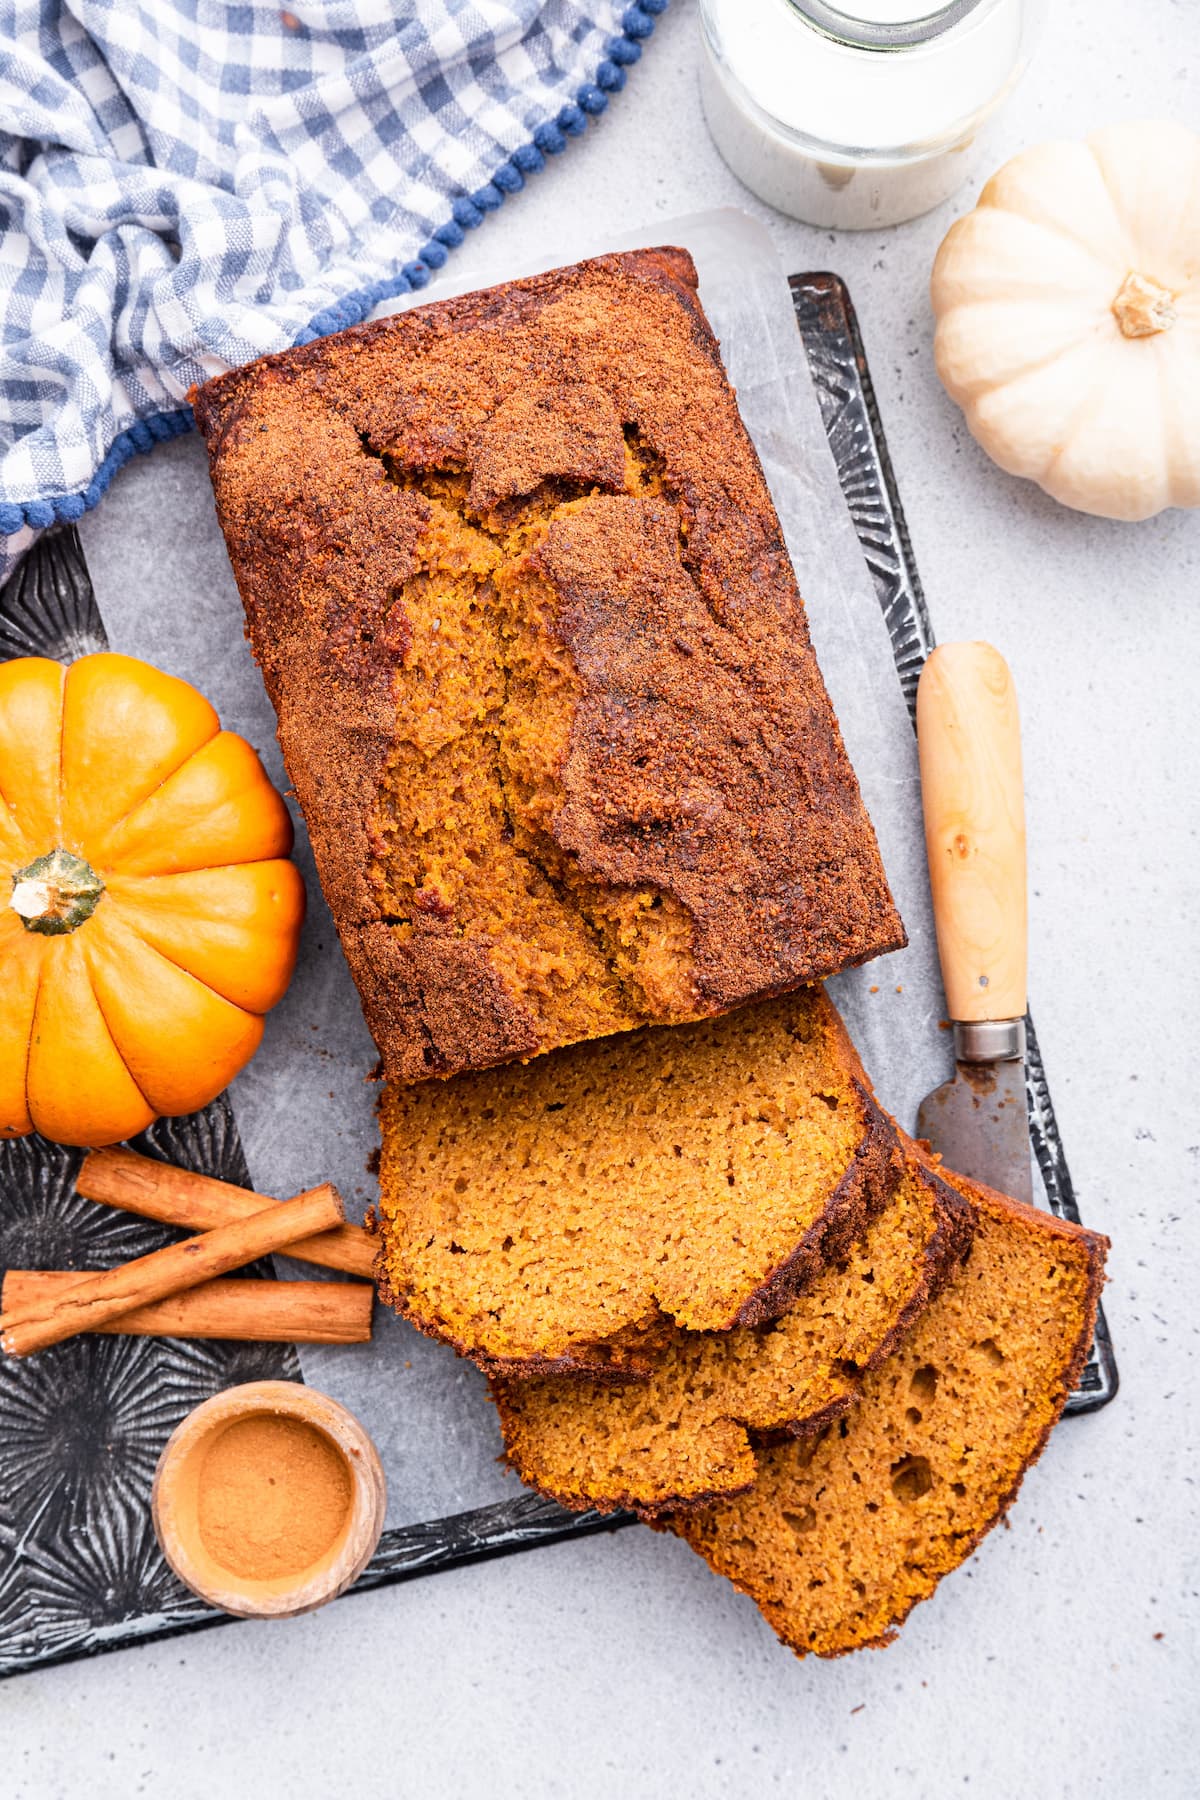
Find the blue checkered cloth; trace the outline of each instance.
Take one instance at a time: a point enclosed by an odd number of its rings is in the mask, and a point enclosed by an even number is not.
[[[0,72],[0,579],[41,527],[82,516],[130,455],[191,427],[188,387],[226,368],[358,322],[380,301],[422,286],[470,231],[587,126],[622,87],[667,0],[289,0],[287,8],[257,0],[7,0]]]

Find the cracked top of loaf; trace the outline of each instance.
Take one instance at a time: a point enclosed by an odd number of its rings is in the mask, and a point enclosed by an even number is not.
[[[407,312],[262,361],[208,383],[192,396],[252,643],[278,716],[281,748],[313,841],[319,874],[389,1078],[405,1082],[503,1062],[618,1029],[706,1016],[832,973],[905,942],[875,842],[809,640],[806,618],[769,494],[696,294],[695,268],[684,251],[664,249],[608,257]]]

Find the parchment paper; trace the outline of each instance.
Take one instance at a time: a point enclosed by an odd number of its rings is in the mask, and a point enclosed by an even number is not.
[[[911,1129],[919,1101],[952,1067],[928,896],[914,737],[901,694],[886,628],[837,480],[781,267],[763,226],[729,209],[660,224],[619,241],[565,240],[534,246],[521,268],[454,261],[451,280],[435,283],[414,304],[605,251],[656,244],[684,244],[697,260],[702,298],[772,490],[808,608],[813,640],[876,831],[911,945],[829,984],[885,1104]],[[80,531],[112,645],[193,681],[216,705],[226,726],[246,734],[281,787],[287,786],[274,735],[274,717],[243,636],[241,608],[213,508],[203,447],[196,436],[172,442],[128,467]],[[309,912],[299,968],[290,992],[269,1020],[263,1048],[231,1092],[255,1186],[280,1197],[332,1178],[359,1213],[376,1194],[367,1161],[378,1140],[369,1072],[376,1057],[320,890],[302,823],[297,816],[297,857],[308,885]],[[497,1466],[501,1436],[476,1369],[377,1307],[374,1343],[366,1347],[301,1349],[304,1377],[357,1412],[378,1445],[389,1479],[389,1526],[430,1519],[511,1495],[517,1483]]]

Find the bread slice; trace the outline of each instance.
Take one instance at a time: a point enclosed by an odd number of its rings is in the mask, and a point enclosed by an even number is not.
[[[508,1460],[524,1481],[571,1509],[632,1509],[645,1517],[743,1491],[754,1485],[757,1463],[751,1434],[811,1431],[848,1410],[867,1370],[886,1358],[971,1242],[972,1211],[960,1195],[926,1169],[911,1148],[896,1148],[901,1170],[896,1193],[843,1259],[827,1266],[786,1314],[771,1324],[711,1334],[673,1330],[646,1382],[605,1383],[549,1376],[522,1381],[495,1379],[491,1389],[501,1417]]]
[[[420,1328],[449,1342],[493,1373],[648,1370],[650,1354],[676,1324],[690,1330],[724,1330],[773,1318],[859,1235],[894,1187],[894,1129],[877,1106],[837,1011],[818,987],[718,1019],[645,1031],[578,1046],[522,1067],[480,1072],[449,1083],[387,1088],[382,1104],[380,1289]]]
[[[914,1605],[930,1595],[941,1577],[961,1564],[1014,1500],[1025,1470],[1037,1458],[1081,1369],[1093,1332],[1107,1240],[950,1174],[946,1176],[976,1207],[976,1230],[968,1258],[893,1357],[867,1378],[861,1399],[846,1416],[818,1436],[765,1451],[754,1490],[715,1507],[670,1521],[672,1529],[759,1605],[777,1635],[800,1655],[832,1656],[889,1642]]]
[[[411,1082],[504,1062],[627,1028],[714,1015],[899,947],[906,939],[816,659],[778,519],[697,295],[696,271],[685,251],[667,248],[610,256],[410,310],[234,369],[193,393],[196,420],[207,441],[217,510],[325,893],[389,1080]]]

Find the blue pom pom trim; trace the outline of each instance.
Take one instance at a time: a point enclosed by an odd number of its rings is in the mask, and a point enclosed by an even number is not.
[[[524,185],[527,177],[544,169],[547,157],[562,154],[570,139],[586,132],[590,120],[603,114],[611,96],[624,90],[628,70],[641,58],[643,45],[671,0],[639,0],[623,12],[621,34],[610,37],[592,80],[583,84],[552,120],[547,120],[492,173],[489,183],[471,195],[460,195],[453,203],[450,216],[418,254],[395,273],[322,309],[297,333],[293,343],[299,346],[359,323],[380,303],[423,288],[471,232]],[[187,405],[139,420],[118,435],[83,493],[17,504],[0,504],[0,537],[14,537],[25,525],[41,530],[57,522],[73,522],[97,505],[117,472],[135,455],[150,451],[155,444],[185,434],[196,427],[192,408]]]

